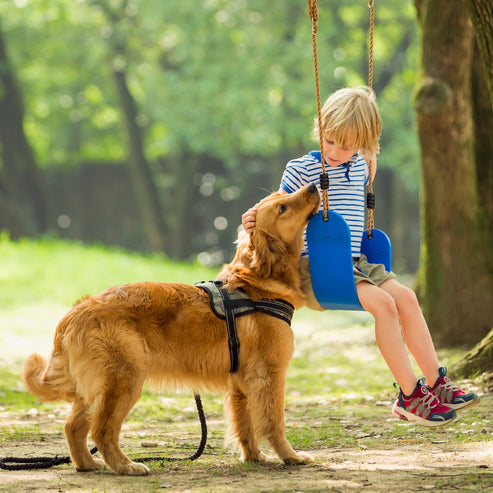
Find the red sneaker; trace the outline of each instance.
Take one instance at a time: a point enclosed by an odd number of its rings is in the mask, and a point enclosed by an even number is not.
[[[472,407],[480,403],[480,398],[474,393],[466,393],[454,384],[450,380],[446,375],[448,370],[444,367],[439,367],[439,377],[436,381],[433,387],[428,387],[429,391],[439,399],[442,404],[456,410],[460,410]]]
[[[407,396],[400,390],[398,398],[394,404],[392,410],[393,414],[401,419],[409,421],[415,421],[420,424],[427,427],[435,427],[444,425],[451,422],[456,419],[457,415],[455,411],[443,404],[432,394],[424,383],[424,379],[420,379],[417,383],[416,388],[410,396]],[[393,385],[398,388],[396,384]]]

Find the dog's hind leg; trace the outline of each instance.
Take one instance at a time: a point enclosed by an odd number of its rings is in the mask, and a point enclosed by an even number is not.
[[[257,368],[255,378],[248,381],[249,385],[248,395],[249,407],[251,410],[253,423],[259,437],[265,437],[270,443],[281,460],[287,464],[301,464],[309,462],[313,462],[313,458],[308,454],[295,452],[287,440],[286,435],[284,409],[285,387],[285,371],[268,369]]]
[[[72,460],[79,472],[86,471],[90,471],[104,468],[104,463],[102,460],[93,458],[88,449],[87,444],[87,438],[89,431],[89,423],[86,404],[82,399],[77,399],[73,405],[71,413],[68,418],[65,427],[65,432],[69,447]]]
[[[149,468],[143,464],[132,462],[121,450],[119,446],[119,440],[122,424],[127,415],[139,398],[142,390],[143,380],[136,375],[130,375],[127,371],[119,379],[124,379],[125,384],[109,385],[107,390],[97,399],[91,421],[91,435],[106,463],[113,471],[119,474],[136,476],[149,474]]]
[[[247,396],[237,388],[232,388],[225,396],[225,410],[228,417],[228,437],[226,442],[240,446],[242,451],[242,459],[246,461],[253,461],[264,460],[266,457],[260,450],[253,425],[250,411],[248,407]]]

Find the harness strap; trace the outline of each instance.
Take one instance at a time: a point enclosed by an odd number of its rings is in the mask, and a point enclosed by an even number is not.
[[[218,286],[220,294],[222,298],[225,310],[227,328],[228,332],[228,340],[231,364],[230,367],[230,373],[236,373],[239,368],[239,350],[240,344],[238,339],[234,313],[232,307],[231,299],[228,290]]]
[[[294,308],[292,304],[282,299],[265,299],[258,301],[252,301],[242,289],[235,290],[231,294],[228,289],[224,288],[221,281],[215,280],[207,282],[197,282],[195,286],[206,291],[209,297],[211,308],[214,314],[218,317],[226,321],[228,336],[228,343],[231,363],[230,368],[230,373],[236,373],[239,368],[239,354],[240,342],[238,338],[235,320],[238,317],[254,313],[258,311],[280,319],[290,325],[294,312]]]
[[[253,303],[256,310],[262,312],[280,319],[291,325],[291,321],[293,316],[294,308],[290,303],[280,299],[270,300],[261,300]]]

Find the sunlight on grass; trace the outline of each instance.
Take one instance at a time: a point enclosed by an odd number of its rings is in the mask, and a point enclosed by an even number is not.
[[[51,240],[53,239],[10,241],[6,234],[0,234],[0,310],[9,309],[17,305],[48,303],[61,304],[67,307],[83,295],[97,293],[112,285],[145,280],[157,281],[193,283],[202,280],[214,279],[218,271],[196,264],[169,261],[164,255],[155,254],[143,255],[118,249],[94,245],[87,246],[77,242]]]
[[[143,256],[118,250],[49,239],[13,242],[0,234],[0,417],[11,423],[11,433],[30,434],[33,430],[24,430],[23,417],[45,416],[47,426],[60,427],[71,407],[65,403],[40,404],[25,391],[20,380],[22,361],[33,351],[49,357],[56,325],[75,300],[85,293],[96,293],[111,285],[141,280],[155,280],[192,283],[198,280],[215,278],[217,271],[190,264],[172,262],[160,255]],[[299,448],[364,446],[364,440],[382,436],[382,448],[387,440],[412,440],[417,442],[429,440],[429,432],[395,419],[390,415],[390,407],[397,394],[392,385],[393,379],[375,345],[373,318],[365,312],[318,312],[302,309],[295,313],[292,325],[296,341],[296,350],[288,372],[286,394],[287,437]],[[196,436],[198,427],[193,393],[189,391],[155,391],[145,386],[142,397],[133,410],[125,427],[129,430],[146,428],[141,437],[151,441],[163,433],[163,425],[172,438],[179,426]],[[479,415],[471,411],[454,430],[454,436],[458,441],[486,440],[489,435],[483,435]],[[205,392],[202,397],[208,420],[221,423],[223,411],[223,397]],[[461,349],[441,349],[439,355],[443,365],[450,365],[462,356]],[[447,430],[433,431],[437,439],[447,438]],[[223,425],[219,434],[222,440]]]

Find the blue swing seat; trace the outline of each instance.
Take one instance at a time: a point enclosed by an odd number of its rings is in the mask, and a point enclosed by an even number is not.
[[[357,295],[354,279],[350,232],[348,225],[339,213],[328,210],[328,221],[324,220],[322,211],[318,212],[310,221],[306,231],[311,276],[314,293],[318,301],[324,308],[332,310],[363,310]],[[390,239],[382,230],[372,229],[372,237],[368,238],[367,230],[363,235],[361,247],[361,252],[366,255],[370,263],[384,264],[386,270],[391,271],[391,257],[392,249]]]

